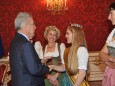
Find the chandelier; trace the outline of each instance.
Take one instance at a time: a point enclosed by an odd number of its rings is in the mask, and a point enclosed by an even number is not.
[[[57,14],[55,13],[60,14],[61,10],[62,11],[68,10],[68,8],[66,4],[66,0],[47,0],[47,9],[52,12],[50,13],[54,15]]]

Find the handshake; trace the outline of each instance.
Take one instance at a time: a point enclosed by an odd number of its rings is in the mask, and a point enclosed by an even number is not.
[[[51,60],[53,58],[50,56],[46,56],[48,57],[44,57],[41,61],[41,62],[49,67],[49,71],[55,70],[56,71],[61,72],[65,71],[65,67],[64,64],[58,65],[60,66],[49,64],[50,65],[46,64],[48,60]]]
[[[49,69],[49,71],[55,70],[54,69],[55,65],[48,65]]]
[[[66,65],[62,64],[58,66],[56,65],[46,65],[49,67],[50,71],[54,70],[58,72],[64,72],[65,70],[65,66]]]

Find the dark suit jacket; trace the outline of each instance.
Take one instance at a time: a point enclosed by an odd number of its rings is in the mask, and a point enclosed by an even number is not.
[[[18,33],[17,33],[15,37],[13,39],[10,46],[10,62],[12,77],[12,86],[45,86],[44,81],[44,75],[48,73],[49,72],[49,68],[41,63],[41,61],[38,56],[34,48],[34,45],[29,41],[22,35]]]

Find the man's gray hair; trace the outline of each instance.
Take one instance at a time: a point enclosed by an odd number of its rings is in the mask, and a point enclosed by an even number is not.
[[[32,15],[26,12],[20,12],[19,14],[18,12],[17,18],[16,16],[14,24],[15,26],[16,31],[17,30],[21,29],[23,25],[27,23],[29,18],[32,18]]]

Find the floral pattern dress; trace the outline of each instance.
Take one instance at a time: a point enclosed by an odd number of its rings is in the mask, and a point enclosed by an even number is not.
[[[115,86],[115,69],[110,68],[112,67],[107,66],[104,72],[104,78],[103,76],[102,86]],[[109,36],[108,35],[107,41],[106,41],[109,54],[111,56],[114,58],[115,56],[115,39],[114,41],[115,35],[115,29],[113,29]]]

